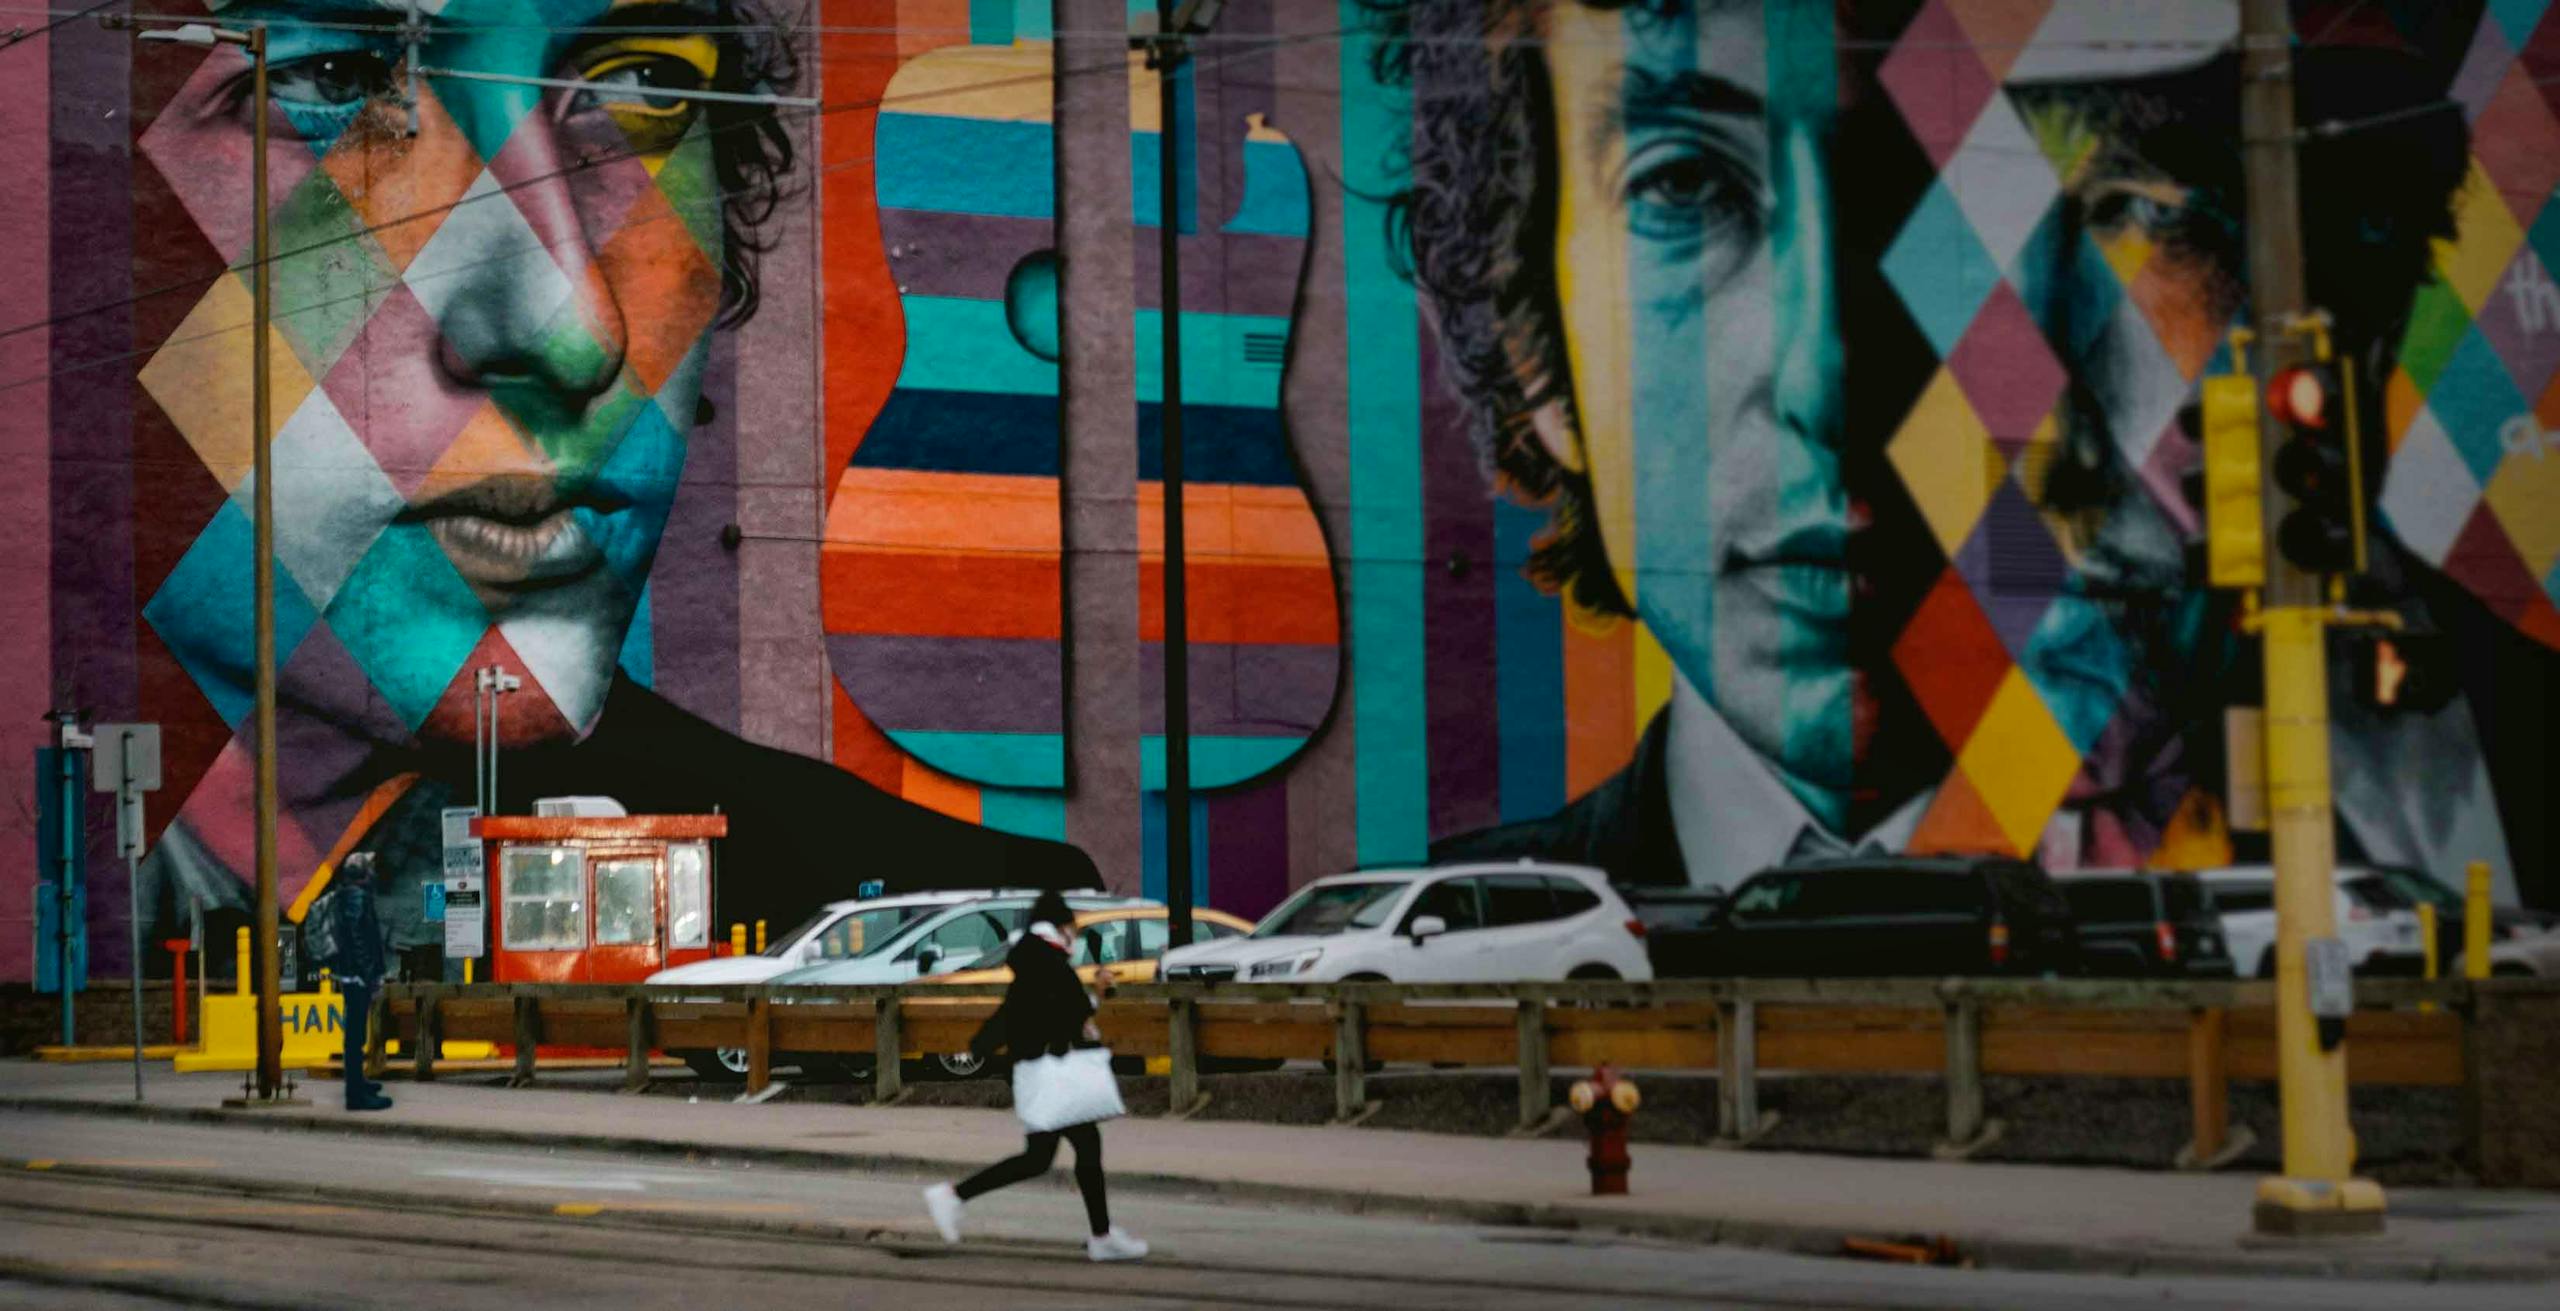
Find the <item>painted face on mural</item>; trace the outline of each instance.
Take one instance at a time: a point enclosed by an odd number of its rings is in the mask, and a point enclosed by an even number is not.
[[[506,732],[514,742],[592,728],[634,620],[682,470],[714,321],[741,293],[722,181],[742,138],[765,145],[759,123],[719,130],[700,102],[651,92],[741,86],[738,46],[712,31],[726,7],[577,0],[449,0],[435,5],[420,62],[430,68],[597,84],[575,90],[430,74],[417,79],[417,133],[409,134],[401,6],[317,0],[228,6],[224,23],[269,23],[276,323],[276,502],[284,702],[380,738],[469,737],[472,670],[495,662],[524,675],[525,695],[508,699]],[[206,57],[143,140],[226,260],[245,260],[250,92],[247,59],[228,47]],[[210,589],[154,601],[153,624],[220,706],[246,696],[246,568]],[[248,481],[239,452],[187,433],[235,498],[195,548],[244,556]],[[143,382],[185,430],[192,417],[181,369],[145,367]],[[221,286],[224,319],[245,319],[245,296]]]
[[[1571,388],[1535,427],[1548,456],[1584,480],[1615,596],[1644,622],[1680,674],[1824,821],[1840,826],[1866,746],[1852,607],[1909,605],[1876,592],[1900,564],[1869,571],[1856,544],[1876,509],[1858,470],[1876,472],[1930,372],[1926,345],[1850,309],[1849,282],[1877,277],[1873,214],[1908,215],[1921,198],[1906,170],[1858,155],[1858,121],[1896,112],[1854,33],[1837,29],[1830,0],[1699,5],[1548,5],[1539,28],[1552,96],[1555,300]],[[2006,360],[1962,359],[1963,322],[1939,346],[1972,401],[1967,415],[1927,412],[1929,423],[1971,420],[2018,479],[2027,525],[2053,537],[2016,653],[2071,745],[2087,752],[2126,698],[2136,663],[2171,627],[2181,583],[2180,529],[2165,505],[2182,463],[2150,457],[2237,304],[2224,230],[2198,234],[2194,160],[2148,158],[2138,132],[2160,89],[2105,71],[2055,90],[2006,88],[2016,148],[2042,175],[2041,190],[1987,202],[2022,214],[2014,244],[1987,260],[2017,288],[1987,310],[2035,341]],[[2125,309],[2121,277],[2156,256],[2138,313]],[[1945,280],[1965,271],[1933,266],[1919,275]],[[2112,262],[2080,261],[2085,244]]]

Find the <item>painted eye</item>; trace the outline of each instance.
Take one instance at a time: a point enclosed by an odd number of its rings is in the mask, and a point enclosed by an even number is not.
[[[681,95],[651,95],[651,91],[698,91],[707,87],[708,78],[696,64],[674,55],[643,53],[613,57],[584,71],[582,80],[601,85],[581,93],[581,107],[600,107],[619,114],[677,115],[690,113],[698,102]]]
[[[1692,144],[1670,144],[1640,150],[1629,162],[1622,194],[1632,232],[1661,241],[1706,237],[1747,216],[1750,197],[1732,167],[1714,152]]]
[[[276,65],[269,73],[269,93],[278,101],[318,107],[351,107],[392,90],[391,64],[369,51],[351,50],[311,55]]]

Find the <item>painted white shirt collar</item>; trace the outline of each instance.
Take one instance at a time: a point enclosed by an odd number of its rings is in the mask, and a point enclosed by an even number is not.
[[[1665,780],[1667,801],[1690,885],[1729,890],[1757,871],[1795,858],[1820,854],[1902,853],[1934,793],[1934,788],[1916,795],[1855,842],[1844,841],[1817,821],[1763,759],[1676,669],[1665,740]]]

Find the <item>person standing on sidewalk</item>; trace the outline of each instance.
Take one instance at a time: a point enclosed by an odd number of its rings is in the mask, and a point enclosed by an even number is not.
[[[1079,1046],[1098,1046],[1100,1036],[1091,1021],[1096,1006],[1070,964],[1072,914],[1062,895],[1044,892],[1029,911],[1030,924],[1007,953],[1012,979],[998,1010],[972,1039],[971,1049],[982,1058],[992,1058],[1000,1050],[1016,1062],[1065,1055]],[[1048,1172],[1062,1138],[1076,1149],[1075,1176],[1089,1220],[1088,1255],[1094,1261],[1135,1260],[1148,1254],[1148,1245],[1109,1222],[1099,1123],[1087,1122],[1047,1131],[1028,1130],[1023,1151],[956,1184],[938,1183],[924,1190],[927,1209],[945,1242],[958,1243],[963,1206],[969,1199]]]
[[[333,906],[339,943],[336,973],[341,994],[345,1104],[350,1112],[386,1110],[394,1104],[365,1073],[371,1003],[386,972],[383,936],[375,914],[374,855],[368,851],[344,855],[333,875]]]

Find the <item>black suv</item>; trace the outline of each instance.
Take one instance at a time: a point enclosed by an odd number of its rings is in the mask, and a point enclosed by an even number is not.
[[[1771,868],[1747,879],[1715,913],[1704,945],[1705,971],[1716,975],[1806,977],[2072,974],[2080,965],[2070,909],[2052,879],[2034,865],[2012,859],[1979,857],[1916,857],[1830,860]]]
[[[2111,977],[2230,977],[2235,973],[2212,892],[2200,880],[2188,875],[2111,870],[2062,875],[2057,881],[2074,915],[2085,973]]]

